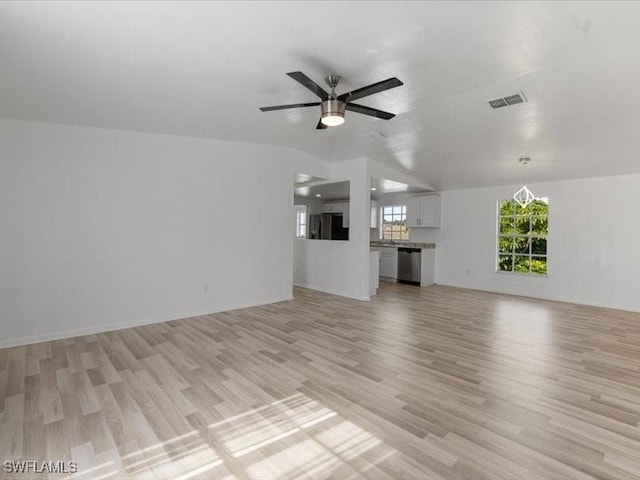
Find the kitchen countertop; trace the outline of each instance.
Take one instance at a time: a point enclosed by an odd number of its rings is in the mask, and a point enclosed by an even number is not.
[[[432,249],[436,249],[436,243],[428,243],[406,242],[399,242],[391,243],[387,241],[370,241],[370,247],[376,247],[409,248]]]

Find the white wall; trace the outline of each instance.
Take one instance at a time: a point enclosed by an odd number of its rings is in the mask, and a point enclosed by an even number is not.
[[[292,150],[269,146],[36,123],[0,120],[0,347],[278,301],[291,297],[292,271],[298,284],[359,299],[368,299],[369,217],[369,169],[365,159],[330,165]],[[495,273],[496,200],[510,197],[517,186],[443,192],[443,228],[412,230],[411,240],[436,242],[436,283],[640,311],[636,269],[640,263],[640,209],[636,208],[640,183],[640,174],[530,185],[535,194],[550,198],[549,277],[537,278]],[[293,240],[293,172],[350,181],[351,201],[350,240],[346,242]]]
[[[293,173],[320,163],[286,148],[79,127],[0,120],[0,347],[194,315],[283,300],[291,297],[293,197]]]
[[[369,239],[370,209],[369,202],[370,186],[367,159],[356,159],[351,161],[334,164],[330,179],[337,181],[350,180],[350,216],[349,241],[316,240],[296,239],[294,243],[294,284],[309,288],[363,300],[369,300]]]
[[[548,278],[495,273],[496,239],[496,202],[500,199],[509,198],[520,185],[442,192],[443,226],[440,230],[422,229],[411,236],[416,241],[436,241],[436,282],[441,284],[629,310],[640,311],[638,269],[640,265],[640,209],[638,203],[640,188],[640,174],[535,184],[529,186],[537,196],[549,197],[550,204],[548,255],[549,261]]]

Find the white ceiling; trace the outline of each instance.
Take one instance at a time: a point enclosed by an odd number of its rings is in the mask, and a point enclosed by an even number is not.
[[[376,2],[215,2],[207,3],[169,2],[1,2],[0,7],[0,113],[1,117],[285,145],[332,162],[365,156],[402,170],[440,190],[520,182],[521,171],[516,159],[525,153],[534,159],[526,171],[529,181],[537,181],[639,172],[640,85],[640,3],[552,2],[466,2],[462,3]],[[406,85],[357,102],[398,114],[391,122],[349,113],[344,126],[316,132],[319,113],[313,108],[262,113],[258,106],[315,101],[314,95],[284,74],[299,69],[319,83],[328,72],[342,75],[339,93],[397,75]],[[530,102],[493,111],[485,101],[523,91]]]
[[[330,182],[318,182],[320,183],[310,182],[305,185],[296,185],[294,189],[295,196],[298,196],[312,198],[317,198],[321,201],[330,200],[350,200],[350,181]]]
[[[306,175],[298,174],[294,186],[295,195],[305,197],[318,197],[322,200],[341,200],[350,198],[350,181],[335,182]],[[371,197],[377,199],[385,196],[401,194],[406,194],[427,193],[432,191],[415,186],[387,179],[371,177],[370,181],[371,189]]]
[[[307,176],[309,180],[295,183],[294,193],[298,196],[313,198],[320,198],[320,200],[341,200],[350,198],[350,181],[335,182]],[[371,197],[376,199],[386,196],[400,194],[406,194],[427,193],[430,191],[424,189],[403,183],[390,180],[371,177]]]
[[[432,191],[415,186],[391,180],[372,177],[370,183],[372,190],[371,197],[378,198],[383,196],[407,193],[426,193]]]

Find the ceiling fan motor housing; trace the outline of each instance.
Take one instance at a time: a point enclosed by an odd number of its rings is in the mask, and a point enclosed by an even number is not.
[[[325,76],[325,81],[328,86],[333,89],[337,86],[341,78],[341,76],[336,74],[333,74],[326,77]]]
[[[346,106],[345,102],[335,99],[329,99],[321,103],[321,122],[328,126],[334,126],[342,124],[344,120]]]

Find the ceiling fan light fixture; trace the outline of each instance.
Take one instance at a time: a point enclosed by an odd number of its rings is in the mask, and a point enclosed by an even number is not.
[[[322,117],[322,123],[327,126],[330,127],[338,126],[343,124],[345,120],[344,118],[344,114],[342,114],[342,116],[338,114],[329,114],[327,115]]]
[[[394,118],[395,114],[354,103],[355,100],[388,90],[403,85],[399,79],[394,77],[362,87],[337,96],[335,89],[339,82],[341,77],[335,74],[327,76],[324,80],[330,88],[330,93],[326,91],[303,72],[297,71],[287,73],[287,75],[315,94],[322,101],[262,107],[258,108],[264,112],[297,108],[321,106],[321,116],[315,130],[325,130],[329,127],[337,126],[345,123],[345,111],[349,110],[359,114],[386,120]]]
[[[321,122],[325,125],[330,127],[342,125],[345,120],[345,115],[346,103],[339,100],[329,99],[321,103]]]

